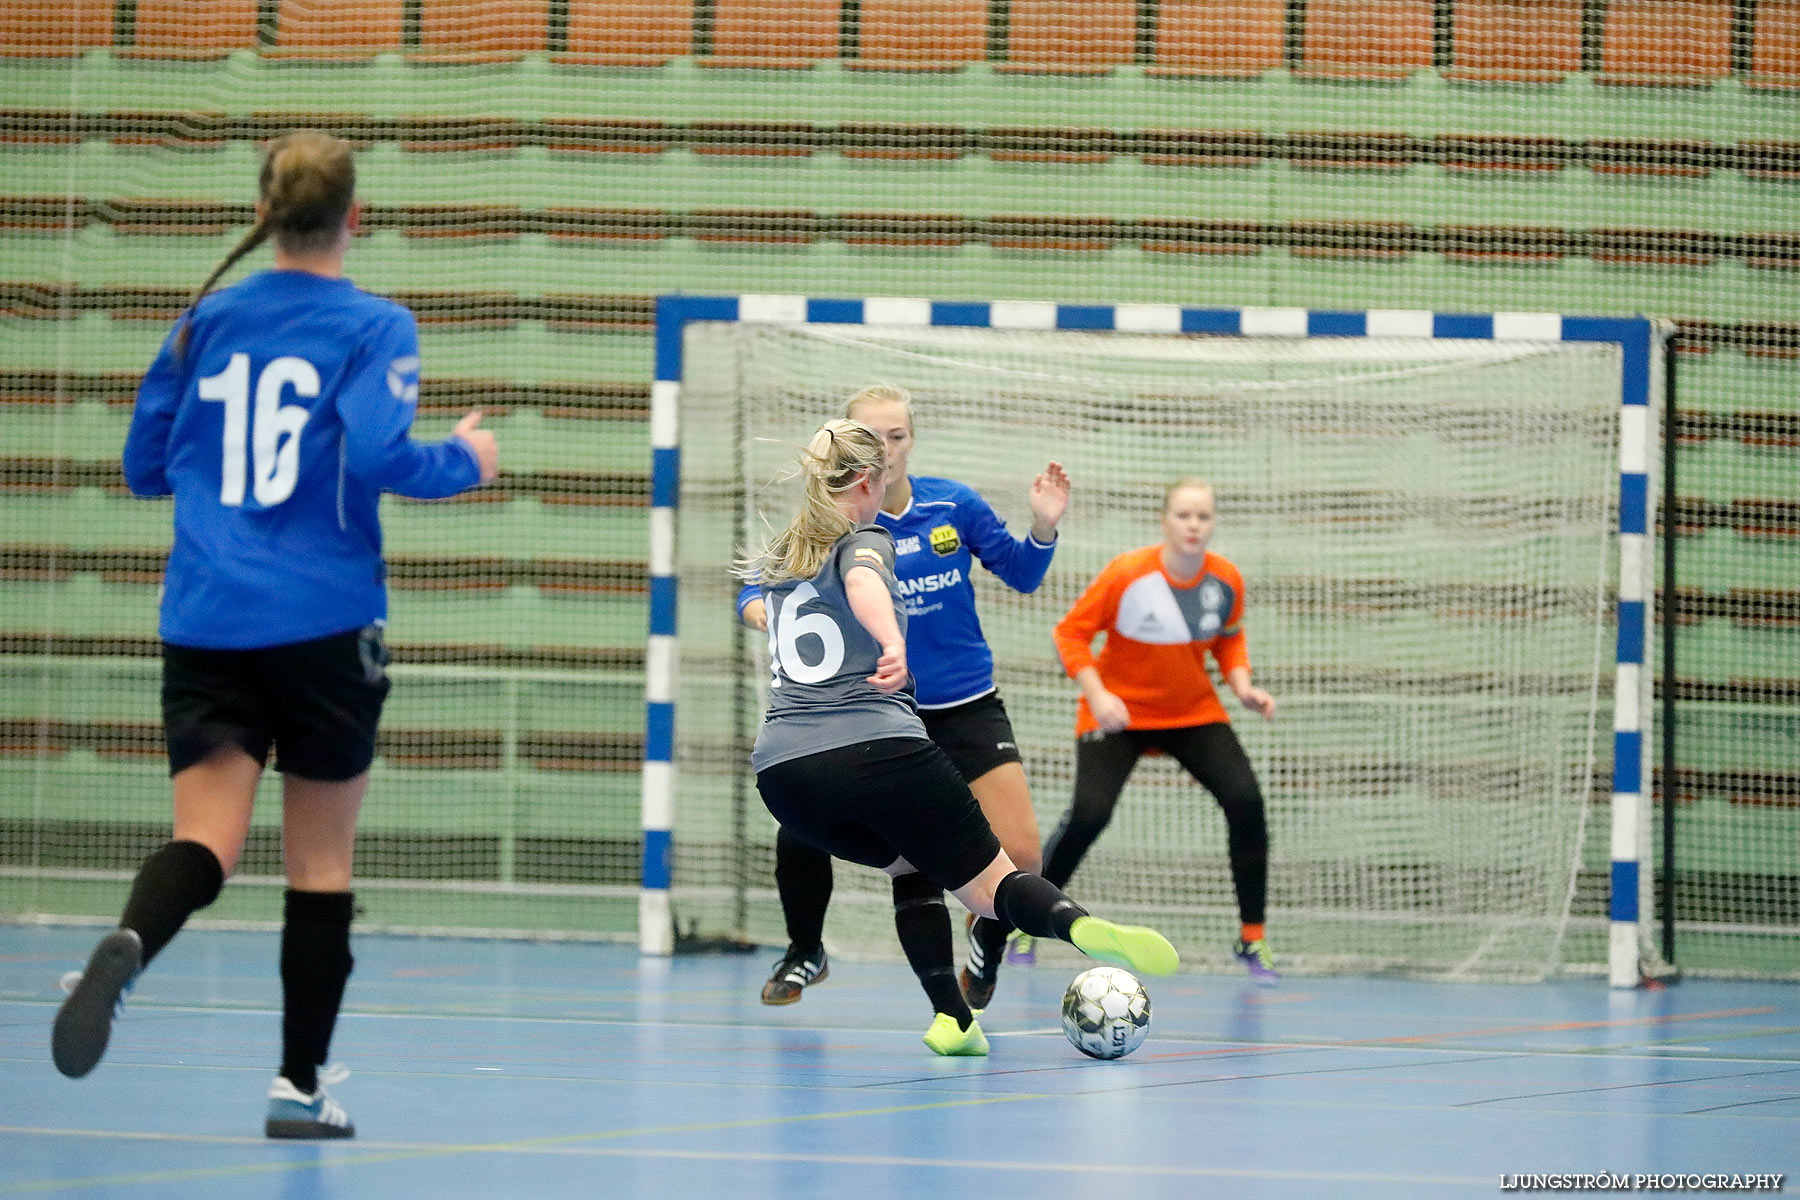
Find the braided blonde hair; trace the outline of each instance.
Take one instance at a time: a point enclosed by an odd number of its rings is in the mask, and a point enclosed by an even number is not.
[[[346,141],[316,130],[297,130],[271,142],[259,175],[259,198],[265,207],[260,219],[198,289],[185,312],[176,339],[176,352],[185,353],[194,308],[231,266],[272,236],[283,250],[294,254],[321,253],[335,245],[354,200],[355,172],[351,148]]]

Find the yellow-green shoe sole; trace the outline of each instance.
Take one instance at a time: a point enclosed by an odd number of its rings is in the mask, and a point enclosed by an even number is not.
[[[1071,930],[1071,941],[1085,954],[1100,961],[1152,976],[1164,976],[1174,973],[1179,965],[1179,954],[1163,935],[1147,927],[1122,925],[1091,916],[1083,916],[1076,920]]]

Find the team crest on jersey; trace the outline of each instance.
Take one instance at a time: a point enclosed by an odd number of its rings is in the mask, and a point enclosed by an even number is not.
[[[405,356],[391,360],[387,374],[387,384],[394,398],[405,403],[417,403],[419,388],[417,376],[421,363],[417,356]]]
[[[932,528],[929,532],[929,542],[932,549],[938,556],[949,556],[960,550],[960,536],[955,526],[948,524]]]

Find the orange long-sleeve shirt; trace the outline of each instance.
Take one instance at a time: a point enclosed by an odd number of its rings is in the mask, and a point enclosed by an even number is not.
[[[1204,655],[1210,651],[1222,674],[1250,664],[1242,623],[1245,589],[1238,568],[1221,556],[1207,552],[1198,576],[1185,580],[1173,579],[1163,567],[1160,544],[1123,553],[1105,567],[1054,629],[1055,644],[1067,673],[1073,677],[1085,667],[1096,666],[1105,687],[1125,702],[1130,714],[1130,729],[1166,729],[1230,721],[1211,682]],[[1084,696],[1078,706],[1077,737],[1099,728]],[[1091,644],[1099,633],[1106,632],[1106,642],[1096,659]]]

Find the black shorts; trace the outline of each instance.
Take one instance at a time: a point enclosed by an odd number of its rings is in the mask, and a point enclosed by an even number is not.
[[[366,771],[373,760],[377,725],[390,686],[386,672],[388,657],[380,626],[374,625],[317,639],[260,649],[218,650],[163,644],[162,708],[171,775],[196,764],[223,745],[238,746],[261,764],[274,746],[277,771],[328,783],[348,780]]]
[[[972,783],[1001,764],[1022,762],[1011,723],[997,691],[953,707],[938,709],[922,709],[919,714],[932,741],[943,749],[965,781]]]
[[[1001,847],[968,787],[944,752],[933,742],[915,738],[890,738],[824,751],[775,764],[758,773],[757,786],[769,811],[788,834],[833,856],[881,869],[901,857],[939,885],[955,891],[988,867]]]

